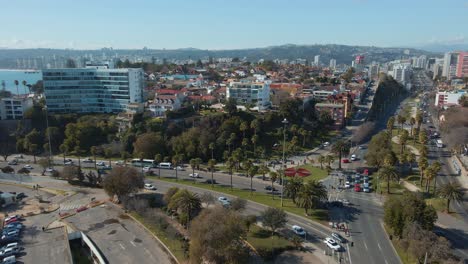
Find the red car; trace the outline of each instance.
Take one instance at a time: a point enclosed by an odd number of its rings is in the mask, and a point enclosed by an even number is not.
[[[20,221],[19,220],[19,219],[15,217],[14,217],[12,218],[11,218],[5,221],[5,225],[6,225]]]
[[[361,192],[361,188],[359,184],[355,184],[354,189],[355,192]]]
[[[345,163],[350,163],[349,159],[342,159],[342,162]]]

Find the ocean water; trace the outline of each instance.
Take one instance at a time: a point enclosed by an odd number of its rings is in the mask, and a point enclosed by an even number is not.
[[[18,88],[19,94],[24,94],[27,90],[22,84],[23,80],[32,85],[36,83],[37,81],[42,80],[42,72],[37,70],[6,70],[0,69],[0,89],[3,89],[2,83],[5,82],[5,89],[13,93],[13,94],[17,94],[17,90],[14,81],[18,79],[19,83]]]

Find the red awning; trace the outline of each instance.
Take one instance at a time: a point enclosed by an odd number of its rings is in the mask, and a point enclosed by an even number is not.
[[[287,168],[285,171],[285,176],[292,177],[298,176],[303,177],[305,177],[311,175],[311,174],[307,169],[301,168],[296,169],[294,168]]]

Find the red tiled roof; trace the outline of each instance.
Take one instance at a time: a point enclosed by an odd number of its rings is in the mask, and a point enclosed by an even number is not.
[[[173,95],[178,94],[183,92],[179,90],[169,89],[157,89],[155,92],[159,95]]]

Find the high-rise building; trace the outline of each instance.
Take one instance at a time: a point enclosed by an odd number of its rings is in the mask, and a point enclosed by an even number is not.
[[[451,79],[456,76],[459,53],[457,52],[446,52],[444,56],[444,63],[443,67],[442,76],[445,77],[450,80]]]
[[[226,93],[226,97],[236,99],[237,103],[246,105],[253,104],[259,110],[264,110],[270,106],[270,81],[259,82],[248,79],[244,79],[238,82],[232,82],[228,85]]]
[[[330,62],[329,66],[330,68],[335,69],[336,67],[336,60],[335,59],[331,59]]]
[[[460,52],[458,56],[458,59],[456,69],[456,76],[460,78],[467,77],[468,77],[468,52]]]
[[[320,55],[315,55],[314,60],[314,64],[315,66],[319,66],[320,64]]]
[[[368,77],[371,79],[377,79],[379,75],[379,65],[377,64],[371,64],[369,67],[368,73]]]
[[[414,68],[418,68],[425,69],[427,64],[427,57],[424,55],[422,55],[418,57],[413,57],[412,60],[412,65]]]
[[[45,93],[46,103],[49,112],[56,113],[113,113],[126,111],[128,104],[143,103],[144,74],[142,69],[116,69],[94,68],[68,68],[64,69],[49,69],[43,70],[43,82]]]
[[[18,120],[23,119],[25,112],[29,109],[33,107],[33,99],[23,95],[18,95],[13,97],[1,98],[0,101],[0,120]]]

